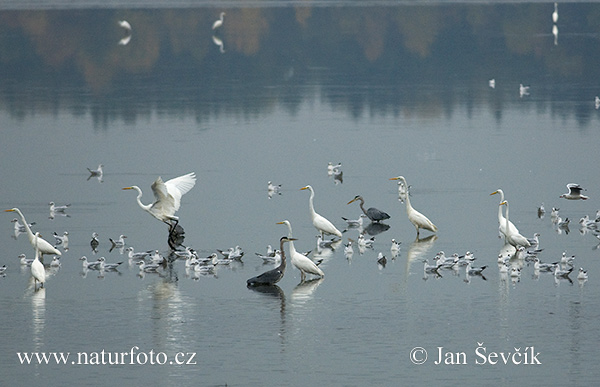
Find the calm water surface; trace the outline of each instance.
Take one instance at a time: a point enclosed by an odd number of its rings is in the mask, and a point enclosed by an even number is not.
[[[34,291],[29,268],[19,266],[18,254],[34,255],[25,235],[13,236],[12,213],[3,213],[0,264],[9,266],[0,283],[0,322],[5,332],[0,358],[4,379],[10,383],[83,384],[234,385],[461,385],[468,384],[591,385],[598,378],[599,240],[578,226],[577,220],[600,209],[597,152],[600,122],[593,98],[600,93],[597,74],[600,7],[588,4],[559,5],[558,39],[552,35],[552,4],[436,5],[421,7],[227,8],[226,25],[214,35],[224,42],[224,54],[214,43],[210,26],[220,11],[213,7],[184,10],[109,10],[5,11],[0,36],[4,48],[19,45],[15,55],[2,54],[3,81],[0,90],[0,126],[2,134],[0,206],[18,207],[48,241],[68,230],[70,241],[59,270],[50,270],[45,290]],[[278,221],[291,220],[298,250],[316,252],[316,231],[309,221],[307,183],[315,187],[315,209],[343,230],[343,217],[357,219],[360,209],[347,202],[360,193],[367,203],[389,213],[389,229],[375,236],[374,248],[346,259],[342,247],[320,252],[325,278],[301,283],[298,270],[290,265],[277,288],[251,290],[245,280],[271,268],[255,256],[288,232]],[[140,185],[145,203],[151,200],[150,186],[157,176],[167,179],[194,171],[199,181],[184,198],[179,215],[186,232],[185,243],[204,255],[238,245],[246,252],[241,262],[218,268],[215,276],[195,276],[180,260],[164,271],[142,275],[110,241],[123,233],[136,251],[157,249],[167,256],[166,227],[140,210],[127,186]],[[498,197],[488,194],[502,187],[510,204],[510,218],[525,236],[541,233],[541,260],[552,263],[565,251],[590,273],[588,282],[555,280],[551,273],[535,276],[532,265],[524,265],[520,281],[500,276],[495,258],[503,247],[498,235]],[[473,251],[479,265],[488,265],[484,277],[443,270],[441,279],[424,275],[422,261],[443,250],[448,255]],[[82,365],[75,365],[77,353],[128,352],[139,352],[169,355],[166,365]],[[430,217],[439,228],[436,238],[425,230],[418,241],[391,176],[407,177],[413,206]],[[536,351],[540,365],[490,364],[475,354],[481,344],[480,354]],[[70,352],[67,364],[21,365],[17,352]],[[116,273],[82,272],[82,256],[124,262]],[[559,198],[571,181],[587,187],[588,201],[567,201]],[[573,222],[568,232],[554,227],[548,212],[554,206]],[[115,22],[125,18],[133,24],[132,40],[125,46],[116,44],[125,32]],[[67,215],[49,218],[49,202],[72,203]],[[412,364],[410,354],[414,347],[423,347],[430,355],[424,365]],[[342,163],[342,182],[327,174],[327,162]],[[168,364],[179,353],[194,357],[190,365]],[[267,197],[267,181],[282,185],[281,195]],[[391,238],[403,242],[398,258],[390,258]],[[440,346],[448,360],[467,364],[435,364]],[[104,163],[102,182],[86,172]],[[96,254],[89,244],[93,231],[101,236]],[[358,238],[358,230],[347,230],[342,243]],[[381,251],[389,258],[384,268],[375,261]],[[519,96],[519,83],[530,86],[529,95]],[[542,202],[548,211],[542,219],[536,214]]]

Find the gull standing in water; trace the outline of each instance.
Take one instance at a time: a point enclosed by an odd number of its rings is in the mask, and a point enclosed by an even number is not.
[[[247,280],[247,285],[250,286],[273,285],[280,281],[283,277],[285,273],[286,265],[286,259],[284,249],[284,243],[292,241],[296,239],[284,236],[280,240],[281,261],[280,265],[273,269],[254,277]]]
[[[346,204],[350,204],[356,201],[360,201],[360,207],[364,214],[373,222],[378,222],[391,218],[388,214],[376,208],[372,207],[366,210],[364,207],[364,199],[359,195],[358,195]]]
[[[406,207],[407,214],[410,221],[415,227],[417,232],[417,238],[419,235],[419,229],[425,229],[433,232],[437,232],[438,228],[424,215],[413,208],[410,202],[410,195],[406,195],[405,199]],[[408,184],[403,176],[397,176],[399,177],[390,178],[390,180],[401,180],[404,185],[408,188]]]
[[[92,177],[97,177],[99,181],[102,181],[103,173],[103,164],[99,164],[97,169],[93,170],[89,168],[87,168],[90,174],[88,178],[88,180]]]
[[[583,188],[578,184],[571,183],[566,185],[569,190],[569,192],[565,194],[560,195],[559,198],[562,198],[570,200],[586,200],[590,197],[582,195],[581,192],[585,190],[584,188]]]
[[[30,243],[34,249],[39,250],[40,261],[43,261],[43,255],[61,255],[61,252],[53,246],[48,242],[40,237],[36,237],[33,233],[29,227],[27,222],[24,216],[21,211],[17,208],[13,208],[4,211],[7,212],[16,212],[20,217],[22,222],[25,227],[28,238]]]
[[[309,206],[309,210],[311,219],[314,227],[320,232],[322,237],[326,234],[336,235],[341,238],[342,234],[331,222],[324,217],[317,213],[314,208],[314,197],[315,195],[312,186],[308,185],[300,189],[303,190],[310,190]]]

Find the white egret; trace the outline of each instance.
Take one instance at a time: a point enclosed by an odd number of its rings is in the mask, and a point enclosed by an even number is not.
[[[35,255],[34,260],[31,265],[31,273],[34,279],[34,291],[37,286],[38,281],[43,289],[46,277],[44,265],[40,262],[40,252],[38,244],[38,241],[44,241],[40,237],[39,231],[34,236],[34,243]]]
[[[531,245],[527,238],[522,235],[518,232],[515,232],[509,228],[506,229],[507,233],[505,236],[506,242],[517,248],[518,246],[530,247]],[[506,219],[507,225],[509,222],[509,203],[505,200],[498,206],[506,205]]]
[[[507,227],[509,227],[511,233],[515,234],[520,232],[512,222],[507,222],[506,218],[503,216],[501,204],[498,208],[498,214],[499,230],[502,235],[506,238],[507,232]],[[498,189],[489,195],[500,194],[500,204],[505,200],[504,194],[502,189]]]
[[[18,208],[6,209],[5,212],[16,212],[20,217],[25,228],[30,244],[36,249],[36,242],[38,251],[39,249],[40,260],[43,260],[43,256],[47,254],[50,255],[61,255],[61,252],[48,242],[40,237],[36,238],[36,237],[31,230],[24,216]]]
[[[557,23],[559,17],[558,12],[558,5],[555,1],[554,6],[554,10],[552,14],[552,17],[553,23]]]
[[[310,215],[313,225],[322,235],[327,234],[335,235],[341,238],[342,234],[331,222],[324,217],[317,213],[314,209],[314,191],[310,184],[300,189],[303,190],[310,190],[309,209]]]
[[[281,262],[277,267],[273,269],[254,277],[247,280],[247,285],[250,286],[273,285],[280,281],[283,277],[285,273],[286,265],[286,259],[284,249],[284,243],[292,241],[296,239],[284,236],[280,240]]]
[[[276,224],[285,224],[288,228],[288,237],[291,241],[289,242],[290,254],[291,263],[301,272],[301,281],[304,281],[307,273],[323,277],[324,273],[313,261],[306,256],[296,251],[293,241],[292,233],[292,229],[291,224],[288,220],[281,221]]]
[[[360,207],[364,214],[373,222],[379,222],[390,218],[389,214],[386,213],[376,208],[372,207],[365,209],[364,206],[364,199],[359,194],[354,198],[346,204],[350,204],[356,201],[360,201]]]
[[[417,231],[417,238],[419,235],[419,230],[422,229],[428,230],[433,232],[437,232],[438,228],[424,215],[413,208],[410,202],[410,195],[406,195],[406,201],[405,199],[407,215],[410,221],[415,227]],[[403,176],[397,176],[399,177],[390,178],[390,180],[401,180],[404,185],[408,188],[408,184]]]
[[[222,26],[224,22],[224,17],[226,14],[225,12],[221,12],[220,15],[219,19],[214,22],[212,26],[213,31],[214,30]]]
[[[590,197],[580,194],[582,193],[580,192],[586,190],[579,185],[579,184],[570,183],[566,185],[569,190],[569,192],[565,194],[560,195],[559,198],[562,198],[570,200],[586,200]]]
[[[138,192],[137,201],[139,206],[157,219],[169,225],[170,232],[174,229],[178,222],[178,217],[174,214],[180,207],[182,196],[193,188],[196,182],[196,177],[194,172],[163,182],[162,178],[158,177],[151,187],[155,197],[154,203],[146,205],[141,202],[142,192],[138,186],[132,186],[123,188],[123,190],[135,190]]]

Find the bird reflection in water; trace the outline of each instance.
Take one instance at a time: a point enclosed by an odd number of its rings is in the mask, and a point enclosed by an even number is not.
[[[437,239],[437,235],[431,235],[422,239],[417,238],[411,243],[407,250],[407,263],[406,273],[408,274],[410,270],[410,265],[417,261],[421,262],[428,257],[426,256],[433,246],[436,239]]]
[[[286,317],[286,302],[285,295],[282,289],[277,285],[263,285],[261,286],[248,286],[248,288],[255,292],[278,301],[279,301],[280,327],[279,332],[279,336],[283,342],[284,341],[286,331],[285,327]]]

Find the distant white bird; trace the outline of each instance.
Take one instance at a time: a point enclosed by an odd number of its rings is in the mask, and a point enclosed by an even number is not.
[[[566,252],[563,252],[562,254],[560,263],[564,265],[572,265],[573,261],[574,261],[575,257],[574,255],[570,256],[567,256]]]
[[[425,229],[433,232],[437,232],[438,228],[424,215],[413,208],[410,202],[410,195],[406,195],[406,201],[405,199],[407,215],[410,221],[415,227],[417,231],[417,238],[419,235],[419,229]],[[390,180],[401,180],[406,187],[408,187],[408,184],[403,176],[397,176],[399,177],[390,178]]]
[[[555,265],[556,267],[558,263],[542,263],[538,257],[534,258],[534,270],[537,271],[554,271]]]
[[[100,262],[98,261],[89,262],[86,256],[82,256],[79,260],[83,261],[82,262],[82,265],[84,270],[89,269],[98,269]]]
[[[400,252],[400,248],[401,242],[397,241],[394,239],[392,239],[392,244],[390,248],[390,249],[392,256],[392,257],[396,257],[399,253]]]
[[[224,17],[226,14],[225,12],[221,12],[218,20],[215,21],[212,26],[212,30],[214,30],[222,26],[224,22]]]
[[[522,84],[521,83],[519,87],[519,91],[520,97],[522,97],[528,95],[529,95],[529,91],[530,87],[529,86],[525,86]]]
[[[140,272],[156,272],[160,266],[160,265],[152,263],[147,263],[143,260],[141,260],[136,263],[139,267]]]
[[[344,250],[344,254],[347,259],[349,259],[353,256],[354,252],[353,248],[352,243],[350,240],[347,245],[346,243]]]
[[[270,181],[268,181],[267,188],[269,196],[270,197],[274,195],[275,194],[281,194],[280,189],[281,191],[281,185],[275,185]]]
[[[357,244],[360,246],[358,247],[367,248],[373,248],[373,244],[375,240],[375,238],[374,236],[369,239],[364,238],[364,234],[360,234],[358,237]]]
[[[573,267],[571,267],[568,269],[561,269],[560,265],[556,265],[554,271],[554,276],[557,278],[561,277],[566,278],[567,278],[569,274],[573,271]]]
[[[15,234],[21,233],[25,233],[26,231],[26,227],[20,223],[18,219],[16,218],[12,218],[14,219],[10,221],[13,223],[14,223],[14,228]],[[30,227],[36,224],[36,222],[32,222],[27,225]]]
[[[531,245],[527,238],[517,232],[516,233],[508,227],[506,231],[507,231],[506,237],[506,242],[510,243],[512,246],[519,247],[519,246],[530,247]],[[510,221],[509,218],[509,203],[505,200],[499,206],[506,205],[507,209],[506,210],[506,222],[508,225]]]
[[[600,98],[599,96],[595,96],[595,109],[599,109],[600,107]]]
[[[308,185],[300,189],[303,190],[310,190],[309,207],[309,213],[314,227],[320,232],[323,237],[325,233],[335,235],[341,238],[342,234],[331,222],[324,217],[317,213],[314,208],[314,198],[315,194],[312,186]]]
[[[194,172],[169,180],[163,183],[162,177],[158,177],[151,187],[155,197],[154,203],[146,205],[141,202],[142,192],[138,186],[132,186],[123,188],[123,190],[135,190],[138,192],[137,201],[139,206],[157,219],[169,225],[170,232],[174,229],[178,222],[179,218],[174,214],[180,207],[181,201],[181,197],[192,189],[196,182],[196,177]]]
[[[60,257],[56,256],[55,256],[51,262],[50,265],[52,267],[59,267],[61,266]]]
[[[5,271],[7,270],[7,266],[6,265],[2,265],[0,268],[0,275],[4,275]]]
[[[51,244],[45,240],[38,236],[38,237],[35,236],[29,227],[27,222],[24,216],[21,211],[17,208],[13,208],[4,211],[7,212],[16,212],[20,217],[22,222],[25,227],[28,238],[31,245],[36,249],[36,244],[39,251],[40,261],[43,260],[43,255],[61,255],[61,252],[58,250]]]
[[[118,266],[122,264],[122,262],[112,263],[106,263],[105,261],[105,257],[102,257],[98,258],[99,265],[98,266],[99,270],[112,271],[117,270]]]
[[[70,234],[66,231],[65,231],[62,236],[57,234],[55,231],[54,234],[53,234],[55,238],[56,242],[57,245],[62,244],[64,248],[68,248],[69,239],[68,236]]]
[[[587,280],[588,278],[588,276],[587,271],[582,268],[580,268],[578,274],[577,279],[580,280]]]
[[[39,282],[42,289],[46,280],[45,270],[44,266],[39,259],[40,255],[40,251],[38,247],[38,241],[41,240],[39,232],[34,235],[35,240],[34,243],[35,255],[34,260],[31,265],[31,273],[34,279],[34,290],[37,286],[37,282]]]
[[[343,217],[341,218],[345,221],[346,221],[348,227],[351,228],[357,228],[362,226],[363,224],[363,220],[369,217],[366,216],[368,215],[362,214],[361,214],[358,219],[354,220]]]
[[[328,175],[332,175],[337,172],[341,168],[342,164],[340,163],[339,163],[335,165],[331,162],[328,162]]]
[[[582,195],[581,192],[585,190],[585,189],[580,186],[579,184],[570,183],[566,185],[569,190],[569,192],[565,194],[560,195],[559,198],[562,198],[570,200],[586,200],[590,197]]]
[[[496,83],[495,79],[490,79],[488,82],[490,88],[495,88]]]
[[[21,265],[27,265],[27,266],[31,265],[34,260],[35,259],[27,258],[25,254],[21,254],[18,256]]]
[[[90,172],[90,176],[102,176],[103,174],[103,164],[99,164],[97,169],[93,170],[89,168],[86,169]]]
[[[132,28],[129,22],[125,20],[121,20],[119,21],[118,22],[119,26],[120,26],[126,30],[131,32]]]
[[[63,205],[59,206],[54,204],[56,203],[52,202],[49,202],[50,210],[51,213],[60,212],[64,212],[72,205],[70,204]]]
[[[424,261],[423,259],[424,265],[424,272],[427,273],[435,273],[439,274],[438,271],[441,265],[439,263],[435,265],[431,265],[429,264],[427,259],[425,259]]]
[[[479,267],[473,267],[470,261],[469,261],[466,268],[466,272],[470,275],[480,275],[487,267],[487,265],[486,265]]]
[[[513,278],[517,278],[521,276],[521,271],[518,267],[514,266],[512,266],[510,270],[510,276]]]
[[[541,203],[541,204],[538,208],[537,212],[538,216],[538,218],[543,218],[545,214],[546,211],[545,210],[544,203]]]
[[[552,19],[553,23],[557,23],[559,17],[558,12],[558,5],[555,1],[554,6],[554,10],[552,14]]]
[[[110,243],[111,241],[112,247],[123,247],[125,244],[125,239],[123,239],[128,237],[124,235],[120,235],[120,237],[116,240],[111,239],[113,238],[109,238]]]

